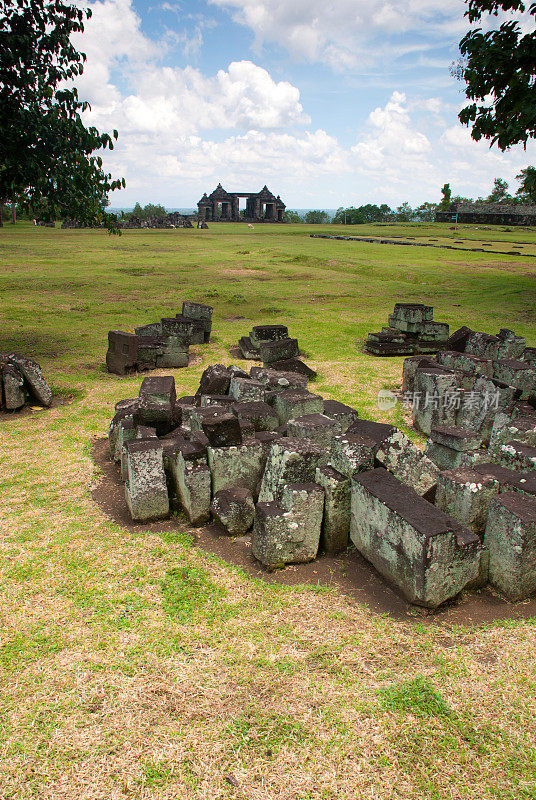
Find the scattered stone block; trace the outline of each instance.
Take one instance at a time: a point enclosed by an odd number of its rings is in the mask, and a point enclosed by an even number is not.
[[[429,439],[427,442],[424,453],[440,470],[448,470],[460,467],[474,468],[478,463],[482,463],[489,460],[489,452],[483,449],[466,451],[460,451],[437,443]]]
[[[24,390],[24,381],[22,375],[14,365],[8,363],[3,366],[2,374],[3,388],[3,399],[6,410],[10,411],[17,410],[25,405],[26,399],[26,394]]]
[[[441,472],[438,478],[435,505],[447,514],[455,519],[482,539],[484,535],[490,503],[493,497],[499,492],[500,486],[499,482],[490,474],[482,474],[469,468],[460,468]]]
[[[417,355],[405,359],[403,363],[403,368],[402,389],[404,394],[413,394],[414,390],[414,379],[416,371],[420,366],[427,367],[437,367],[437,362],[430,358],[421,355]]]
[[[343,435],[337,436],[332,439],[329,457],[329,462],[332,467],[343,475],[349,478],[356,472],[370,470],[373,466],[377,446],[374,439],[364,434],[356,433],[350,433],[351,428]]]
[[[469,336],[474,332],[466,326],[463,326],[456,330],[447,340],[445,344],[445,350],[452,351],[464,352]]]
[[[316,395],[304,390],[289,389],[278,393],[275,397],[274,402],[274,406],[275,410],[278,415],[280,424],[286,424],[289,420],[306,414],[319,413],[323,413],[324,401],[320,395]]]
[[[336,554],[345,550],[349,544],[350,520],[351,488],[351,480],[330,466],[317,467],[315,474],[315,482],[324,489],[324,510],[320,545],[327,554]]]
[[[458,388],[455,374],[440,367],[419,366],[415,373],[414,383],[413,425],[428,436],[433,425],[455,425],[456,421]]]
[[[171,337],[181,344],[187,350],[192,338],[192,334],[194,330],[194,326],[192,322],[181,316],[175,316],[177,317],[162,318],[161,323],[161,335],[167,337]]]
[[[125,484],[125,493],[127,504],[133,520],[138,521],[148,521],[167,517],[169,513],[169,501],[165,473],[163,463],[163,451],[162,446],[158,441],[150,440],[129,441],[127,448],[127,480]]]
[[[108,371],[116,374],[123,375],[136,370],[138,359],[138,336],[134,334],[118,331],[108,331],[108,350],[106,356],[106,363]]]
[[[251,401],[249,402],[239,402],[233,403],[232,408],[233,413],[241,420],[247,420],[252,423],[255,432],[260,431],[275,431],[279,424],[279,420],[277,415],[272,407],[266,403],[261,401]]]
[[[203,321],[199,319],[189,318],[181,314],[177,314],[175,318],[182,326],[184,330],[190,331],[190,338],[189,340],[191,344],[201,344],[205,343],[205,325]]]
[[[191,454],[185,453],[185,447],[178,452],[172,469],[175,488],[180,502],[191,524],[198,525],[208,521],[210,517],[211,489],[211,474],[207,464],[202,462],[201,458],[187,458]]]
[[[497,360],[499,357],[501,342],[496,336],[473,330],[467,339],[465,347],[465,352],[487,359]]]
[[[379,572],[405,595],[409,601],[433,609],[457,595],[469,583],[478,579],[480,571],[480,541],[476,535],[436,508],[399,481],[386,470],[382,468],[354,475],[352,479],[351,516],[350,538],[361,554],[370,561]]]
[[[497,337],[500,341],[499,354],[501,359],[518,359],[522,357],[526,348],[526,337],[518,336],[512,331],[508,329],[501,329]]]
[[[294,418],[287,423],[287,436],[303,439],[308,439],[328,449],[330,448],[330,444],[333,437],[341,434],[341,426],[337,421],[321,413],[313,413]]]
[[[498,454],[501,464],[507,468],[519,471],[531,472],[536,470],[536,447],[531,446],[515,440],[510,441],[501,445],[498,451]]]
[[[160,337],[162,334],[162,322],[157,322],[155,323],[151,323],[141,326],[135,327],[135,335],[139,337],[151,337],[149,338]]]
[[[230,382],[229,394],[236,400],[244,402],[251,401],[264,401],[266,394],[266,388],[264,384],[251,378],[233,377]]]
[[[261,343],[259,350],[260,358],[265,365],[270,365],[274,362],[295,358],[299,355],[298,339],[293,339],[287,338]]]
[[[376,460],[400,481],[413,488],[418,495],[425,495],[436,487],[439,471],[437,467],[402,431],[395,429],[393,433],[382,441],[376,452]]]
[[[275,370],[300,374],[311,380],[317,376],[317,372],[312,368],[306,364],[301,359],[295,358],[290,358],[271,363],[271,368]]]
[[[306,483],[314,481],[316,469],[325,457],[325,449],[309,440],[286,437],[273,442],[266,462],[258,499],[263,502],[280,501],[285,485],[292,483]]]
[[[512,419],[507,414],[497,413],[495,417],[489,445],[489,450],[491,454],[497,454],[501,445],[509,441],[514,440],[519,441],[532,446],[536,446],[536,417],[531,416],[527,417],[519,416]]]
[[[214,496],[221,489],[244,488],[249,490],[254,498],[258,497],[261,482],[266,461],[266,456],[261,443],[254,438],[244,440],[243,444],[223,447],[214,447],[210,446],[207,448],[208,462],[212,476],[212,488]]]
[[[257,505],[252,538],[252,554],[266,567],[271,570],[282,567],[288,563],[301,563],[313,560],[316,556],[319,544],[324,500],[322,488],[314,483],[294,484],[285,486],[280,506],[274,502],[261,502]]]
[[[213,307],[206,305],[189,301],[184,301],[182,305],[182,315],[187,318],[199,321],[203,323],[205,335],[203,340],[207,343],[210,339],[210,335],[212,327],[212,321]]]
[[[428,341],[432,342],[441,343],[446,342],[449,336],[449,325],[446,323],[430,321],[422,323],[418,332],[419,343]]]
[[[247,371],[236,365],[231,365],[227,368],[231,377],[239,377],[246,378],[250,377]]]
[[[260,356],[258,348],[255,348],[252,343],[250,337],[245,336],[240,338],[238,342],[238,346],[244,359],[249,360],[259,360]]]
[[[30,394],[43,406],[50,407],[52,400],[52,391],[45,379],[39,364],[32,360],[15,354],[9,354],[9,363],[17,368],[22,375],[29,389]]]
[[[238,418],[233,414],[227,413],[208,419],[203,419],[201,425],[211,447],[221,447],[242,444],[242,433]]]
[[[489,582],[510,601],[515,602],[527,599],[536,591],[536,501],[519,493],[511,492],[504,492],[491,500],[484,538],[484,542],[489,551]]]
[[[221,415],[229,413],[229,406],[210,405],[206,407],[196,407],[189,413],[184,411],[189,407],[182,407],[183,413],[183,425],[190,428],[191,432],[198,431],[203,431],[203,422],[215,419],[221,416]]]
[[[479,449],[481,444],[481,437],[478,432],[455,426],[432,426],[430,436],[432,441],[457,451],[467,451]]]
[[[493,362],[493,377],[498,381],[521,390],[521,399],[524,400],[536,397],[536,367],[534,367],[524,361],[511,359],[503,359]]]
[[[450,370],[467,372],[471,374],[481,374],[492,379],[493,376],[493,363],[491,360],[467,353],[454,351],[445,351],[437,353],[437,363]]]
[[[324,400],[323,411],[324,415],[325,415],[336,421],[340,425],[341,431],[343,435],[359,416],[358,411],[345,404],[335,400]]]
[[[196,397],[204,395],[228,395],[229,389],[231,379],[231,375],[229,371],[224,365],[216,364],[206,368],[201,376],[199,388],[196,393]]]
[[[308,381],[306,376],[295,372],[283,372],[273,368],[263,367],[252,367],[250,371],[251,378],[263,383],[269,391],[283,391],[287,389],[307,389],[307,385]]]
[[[273,341],[285,340],[289,338],[287,326],[276,324],[269,324],[267,325],[259,325],[253,327],[250,333],[250,339],[253,346],[258,349],[260,348],[261,344],[267,343]]]
[[[126,416],[120,420],[116,426],[113,438],[115,439],[115,446],[113,456],[115,462],[121,462],[123,448],[127,441],[135,439],[137,426],[132,416]]]
[[[138,406],[138,401],[137,397],[134,401],[128,400],[129,405],[122,406],[118,408],[119,404],[116,404],[116,410],[114,416],[110,422],[108,430],[108,437],[110,456],[115,460],[116,447],[120,426],[123,420],[129,419],[132,424],[134,423],[134,415]],[[128,401],[122,401],[126,403]]]
[[[214,497],[210,508],[213,518],[231,535],[238,536],[243,535],[252,527],[255,515],[255,506],[251,492],[243,487],[217,491]]]

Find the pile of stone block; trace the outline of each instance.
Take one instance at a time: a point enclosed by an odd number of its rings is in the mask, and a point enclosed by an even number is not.
[[[482,558],[479,583],[487,581],[509,600],[515,601],[527,598],[536,591],[536,367],[535,348],[526,347],[525,339],[504,328],[494,336],[462,327],[451,336],[445,349],[435,359],[414,357],[406,359],[403,370],[403,391],[412,408],[414,427],[428,435],[425,454],[439,470],[434,504],[477,536],[481,542]]]
[[[145,377],[138,397],[119,402],[109,428],[110,453],[120,467],[125,486],[125,498],[134,521],[161,519],[180,509],[194,526],[215,520],[221,531],[233,535],[251,534],[252,554],[269,570],[315,559],[320,551],[336,555],[352,544],[411,601],[432,608],[457,595],[464,587],[478,583],[483,573],[483,549],[479,536],[432,502],[441,475],[438,466],[395,426],[359,419],[358,411],[338,401],[326,400],[308,389],[306,375],[254,366],[249,373],[237,366],[212,365],[204,371],[196,395],[177,398],[173,377]]]
[[[203,344],[210,340],[213,307],[190,301],[183,301],[182,313],[163,318],[158,322],[136,327],[134,332],[109,331],[106,364],[109,372],[121,375],[138,371],[145,371],[157,368],[179,368],[189,366],[189,344]]]
[[[52,402],[52,391],[44,377],[41,368],[35,361],[16,354],[0,354],[0,406],[3,411],[18,411],[27,404],[33,405],[37,403],[42,406],[49,407]]]
[[[276,370],[297,372],[311,378],[316,377],[316,372],[299,359],[299,347],[297,339],[289,337],[288,327],[281,324],[255,325],[248,336],[241,337],[238,344],[241,355],[244,359],[261,361],[265,367]]]
[[[443,348],[449,336],[449,327],[447,323],[433,321],[433,307],[417,303],[397,303],[392,314],[388,315],[388,326],[383,327],[381,331],[368,334],[365,349],[368,353],[379,356],[396,356],[420,354],[434,354]]]

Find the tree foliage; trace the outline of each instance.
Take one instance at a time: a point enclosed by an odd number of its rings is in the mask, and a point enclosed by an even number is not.
[[[441,190],[442,197],[438,207],[442,211],[448,211],[450,207],[452,200],[452,194],[451,189],[449,183],[445,183]]]
[[[526,203],[536,203],[536,168],[533,166],[527,166],[516,175],[516,179],[520,182],[520,186],[516,192],[516,196],[519,202]]]
[[[304,216],[304,222],[308,224],[321,224],[329,222],[330,218],[327,212],[323,210],[311,210],[306,212]]]
[[[498,16],[499,12],[517,12],[518,17],[504,21],[496,29],[485,32],[479,27],[469,30],[460,43],[462,62],[456,73],[466,82],[465,96],[471,101],[459,114],[460,122],[472,126],[471,135],[474,140],[489,139],[502,150],[521,142],[525,145],[528,139],[536,137],[536,29],[526,31],[526,25],[521,26],[520,14],[527,12],[536,19],[536,1],[529,4],[522,0],[468,0],[466,15],[471,23],[481,22],[484,15]]]
[[[0,198],[0,204],[17,199],[22,206],[29,207],[42,199],[46,199],[49,216],[71,216],[86,224],[104,223],[108,228],[113,228],[113,217],[105,212],[109,192],[125,185],[124,179],[115,180],[103,170],[101,157],[95,151],[112,147],[118,132],[111,135],[101,133],[94,127],[85,128],[80,115],[89,105],[81,100],[71,82],[83,72],[85,55],[77,51],[70,41],[71,34],[84,31],[84,20],[91,15],[91,11],[57,0],[0,0]]]
[[[331,222],[337,224],[349,224],[353,225],[374,222],[378,222],[393,218],[393,213],[390,207],[386,203],[380,206],[372,204],[367,204],[359,207],[338,208],[336,213]]]
[[[487,197],[485,202],[498,202],[504,200],[511,200],[508,190],[508,183],[504,180],[500,178],[495,178],[493,188],[489,196]]]
[[[145,221],[153,217],[160,218],[165,217],[167,213],[165,207],[159,204],[155,205],[150,203],[142,207],[138,201],[131,212],[126,212],[123,216],[127,218],[137,218],[143,221]]]

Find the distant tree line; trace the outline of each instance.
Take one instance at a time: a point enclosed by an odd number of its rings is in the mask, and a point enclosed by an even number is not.
[[[156,216],[158,218],[165,217],[167,213],[165,207],[159,204],[148,204],[143,207],[137,201],[132,211],[125,212],[121,212],[121,218],[126,219],[138,218],[142,221],[145,221]]]

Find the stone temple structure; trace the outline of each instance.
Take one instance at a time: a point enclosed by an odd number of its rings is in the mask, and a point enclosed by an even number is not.
[[[205,193],[198,203],[198,221],[203,222],[215,221],[224,222],[283,222],[284,212],[286,207],[279,196],[273,195],[266,185],[258,193],[238,192],[227,192],[220,183],[214,191],[209,195]],[[241,197],[246,200],[245,215],[240,216],[239,202]]]

